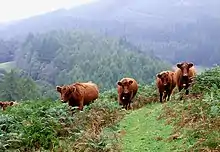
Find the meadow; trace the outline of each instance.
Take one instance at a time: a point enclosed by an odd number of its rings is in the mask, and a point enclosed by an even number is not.
[[[138,93],[133,103],[133,110],[126,111],[119,106],[117,102],[117,94],[115,89],[103,92],[98,100],[90,105],[85,107],[84,111],[80,112],[73,108],[68,107],[66,104],[62,104],[59,100],[55,101],[51,100],[35,100],[23,101],[18,105],[9,107],[4,111],[0,111],[0,150],[3,151],[62,151],[95,151],[97,152],[110,151],[201,151],[220,150],[220,92],[220,81],[219,77],[220,71],[220,67],[216,67],[203,72],[197,76],[195,85],[191,89],[190,95],[184,97],[182,101],[178,100],[180,93],[176,93],[172,97],[171,101],[162,104],[158,102],[158,95],[154,84],[150,85],[140,85]]]

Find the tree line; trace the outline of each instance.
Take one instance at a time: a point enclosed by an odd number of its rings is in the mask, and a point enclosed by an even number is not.
[[[37,85],[41,95],[55,99],[56,95],[54,87],[58,85],[68,84],[79,81],[92,81],[98,84],[102,92],[116,86],[116,82],[123,77],[127,76],[135,78],[140,83],[151,83],[155,78],[156,73],[162,70],[170,69],[171,65],[167,62],[161,60],[150,54],[148,55],[142,52],[138,52],[137,48],[133,47],[120,39],[114,39],[109,37],[105,37],[97,34],[80,31],[60,31],[53,31],[42,34],[29,34],[25,40],[16,51],[14,60],[21,76],[33,80]],[[11,87],[11,91],[14,90],[18,90]],[[11,79],[10,82],[14,82]]]

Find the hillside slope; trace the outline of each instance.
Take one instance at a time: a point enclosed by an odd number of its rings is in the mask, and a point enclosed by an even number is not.
[[[63,104],[59,101],[46,100],[24,101],[15,106],[6,108],[6,111],[0,111],[0,129],[1,133],[0,140],[0,150],[3,151],[51,151],[61,151],[65,150],[72,151],[94,151],[98,152],[109,151],[167,151],[175,150],[182,151],[220,151],[220,105],[219,101],[220,97],[220,82],[219,77],[220,71],[220,67],[216,67],[201,74],[196,79],[196,83],[193,87],[188,97],[185,97],[183,101],[178,100],[178,94],[174,95],[171,101],[163,104],[158,103],[158,98],[157,91],[154,86],[144,85],[140,85],[139,90],[132,104],[133,110],[126,111],[121,109],[117,102],[117,91],[114,89],[101,93],[99,99],[90,105],[85,107],[83,112],[74,111],[74,108],[70,110],[67,104]]]
[[[148,53],[153,52],[159,57],[170,61],[174,63],[180,60],[190,60],[199,65],[211,66],[214,64],[219,63],[219,43],[220,37],[217,31],[220,31],[219,10],[220,2],[217,0],[206,1],[192,0],[167,0],[161,1],[157,0],[153,1],[148,0],[144,1],[140,0],[135,1],[129,0],[115,1],[117,0],[100,0],[100,1],[67,10],[63,9],[41,15],[36,16],[14,22],[6,26],[0,30],[0,37],[5,39],[14,37],[18,40],[22,40],[30,33],[38,33],[47,32],[52,30],[65,29],[79,29],[99,32],[106,36],[123,37],[133,44],[137,45],[143,51]]]
[[[176,151],[220,151],[220,104],[219,100],[220,96],[220,82],[219,77],[220,71],[220,67],[216,67],[203,72],[196,77],[195,84],[190,91],[190,95],[184,97],[182,101],[179,100],[179,93],[173,95],[170,101],[163,104],[155,103],[149,104],[139,110],[133,111],[129,114],[125,116],[123,120],[119,124],[119,133],[122,140],[122,151],[159,151],[163,152]]]
[[[125,152],[159,152],[167,152],[174,151],[180,149],[185,149],[184,145],[186,146],[186,142],[185,145],[182,140],[170,140],[169,142],[169,139],[172,135],[173,129],[172,125],[166,125],[165,121],[163,120],[158,120],[159,117],[162,112],[162,105],[159,103],[155,103],[148,105],[138,110],[132,112],[128,115],[126,115],[124,119],[120,122],[120,131],[122,135],[122,151]]]

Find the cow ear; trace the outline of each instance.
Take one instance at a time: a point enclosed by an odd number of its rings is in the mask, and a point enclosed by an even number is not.
[[[181,68],[182,64],[181,63],[177,63],[176,66],[179,68]]]
[[[190,62],[188,65],[190,69],[194,64]]]
[[[161,78],[162,75],[160,74],[155,75],[159,78]]]
[[[129,82],[129,84],[130,86],[133,82],[131,79]]]
[[[56,86],[56,90],[59,92],[61,92],[61,88],[62,89],[60,86]]]
[[[122,86],[122,83],[119,81],[116,83],[120,86]]]

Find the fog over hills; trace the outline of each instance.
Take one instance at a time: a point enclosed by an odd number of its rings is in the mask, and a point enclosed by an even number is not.
[[[100,32],[110,36],[114,36],[124,38],[129,42],[139,47],[143,51],[153,52],[158,56],[169,61],[174,62],[187,59],[199,64],[213,65],[214,63],[219,62],[220,55],[219,51],[220,47],[218,43],[220,39],[220,34],[218,34],[220,30],[220,1],[216,0],[162,0],[164,1],[158,0],[135,0],[137,1],[129,0],[101,0],[96,2],[80,6],[69,10],[63,9],[41,15],[36,16],[14,22],[10,25],[0,27],[0,37],[4,38],[4,39],[16,36],[23,36],[29,33],[42,32],[59,29],[79,29]],[[206,52],[211,51],[214,56],[198,57],[198,53]],[[215,59],[217,55],[219,58]]]

